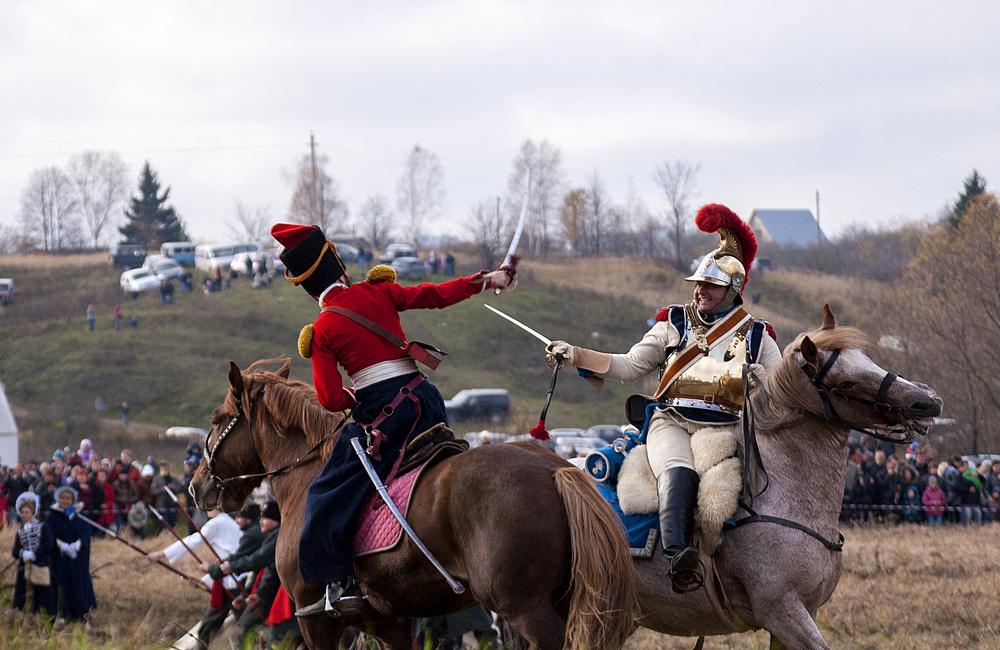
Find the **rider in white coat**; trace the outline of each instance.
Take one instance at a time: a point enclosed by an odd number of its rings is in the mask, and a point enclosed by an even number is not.
[[[741,306],[748,271],[758,247],[753,231],[724,205],[712,204],[701,208],[695,220],[701,230],[720,233],[721,245],[705,257],[695,273],[685,280],[696,282],[691,303],[663,308],[648,333],[625,354],[608,354],[570,345],[564,341],[555,341],[546,348],[551,358],[561,357],[588,375],[631,383],[659,369],[662,379],[655,395],[657,407],[647,410],[647,453],[657,484],[662,542],[665,554],[670,559],[672,587],[678,593],[695,590],[704,583],[704,569],[692,541],[699,480],[691,448],[691,435],[704,427],[733,427],[739,420],[746,397],[743,391],[743,369],[746,365],[761,382],[782,358],[769,325],[750,316]]]

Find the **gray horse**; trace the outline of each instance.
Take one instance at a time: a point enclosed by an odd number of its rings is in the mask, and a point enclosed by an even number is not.
[[[770,631],[772,648],[829,648],[814,621],[819,607],[828,600],[837,585],[842,570],[838,523],[845,481],[845,444],[851,429],[868,430],[904,443],[915,433],[926,434],[933,418],[941,413],[941,400],[926,386],[903,380],[879,367],[866,353],[871,341],[855,328],[839,327],[826,306],[822,328],[802,335],[785,349],[783,359],[752,398],[757,437],[764,472],[754,472],[751,484],[755,517],[745,513],[736,517],[746,523],[728,531],[714,562],[723,597],[713,605],[704,589],[681,595],[673,593],[667,573],[668,564],[658,552],[653,560],[636,562],[640,577],[641,625],[666,634],[685,636],[711,636],[757,629]]]

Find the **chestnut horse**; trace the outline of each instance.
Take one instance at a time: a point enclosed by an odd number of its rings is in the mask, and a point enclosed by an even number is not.
[[[409,523],[434,556],[467,589],[456,595],[408,536],[392,550],[356,559],[355,569],[371,610],[355,618],[325,618],[299,621],[309,648],[335,647],[347,625],[373,635],[389,648],[408,649],[411,645],[409,618],[445,615],[481,602],[540,650],[571,648],[611,649],[620,647],[633,629],[636,610],[636,575],[618,519],[582,472],[542,447],[528,443],[485,445],[443,460],[423,472],[411,502]],[[281,581],[296,604],[309,604],[322,597],[324,585],[302,581],[297,564],[297,548],[304,519],[306,491],[332,449],[335,432],[346,416],[321,408],[310,385],[288,379],[289,360],[276,373],[256,369],[271,360],[259,361],[243,373],[233,362],[228,375],[230,389],[222,405],[213,411],[205,450],[214,458],[214,468],[204,459],[191,482],[190,492],[199,509],[208,509],[218,504],[226,512],[238,511],[266,473],[283,515],[275,558]]]
[[[728,609],[712,607],[704,589],[681,595],[673,593],[667,573],[668,564],[659,553],[650,561],[639,561],[641,625],[667,634],[702,637],[764,628],[771,633],[771,648],[829,648],[815,622],[818,608],[829,599],[839,581],[842,565],[838,524],[845,481],[845,444],[851,429],[864,430],[897,443],[909,442],[915,433],[924,434],[941,411],[941,402],[929,387],[899,378],[878,366],[866,352],[871,342],[857,329],[839,326],[826,306],[821,329],[801,335],[785,349],[782,359],[751,400],[764,474],[758,471],[750,483],[756,517],[744,512],[736,517],[738,526],[727,531],[713,564],[730,605]]]

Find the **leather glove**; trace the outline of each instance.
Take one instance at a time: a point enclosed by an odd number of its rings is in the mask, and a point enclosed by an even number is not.
[[[484,281],[484,289],[494,288],[495,289],[504,289],[510,282],[511,276],[506,269],[498,269],[481,275]]]
[[[756,388],[761,388],[765,382],[768,375],[766,370],[762,364],[757,363],[753,363],[748,365],[748,372],[750,381],[751,389]]]
[[[556,340],[548,344],[546,348],[546,360],[549,365],[552,366],[559,362],[566,362],[573,366],[574,356],[573,351],[575,347],[562,340]]]
[[[21,559],[27,562],[34,562],[36,558],[35,553],[27,549],[23,549],[20,554],[21,555]]]

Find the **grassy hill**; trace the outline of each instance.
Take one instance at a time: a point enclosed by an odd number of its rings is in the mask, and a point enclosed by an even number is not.
[[[300,289],[280,280],[268,289],[252,289],[246,281],[236,280],[231,290],[206,295],[199,290],[185,296],[177,292],[173,306],[162,306],[156,293],[141,295],[136,305],[118,289],[119,272],[107,266],[105,257],[98,255],[67,258],[0,258],[0,276],[16,278],[18,303],[0,309],[0,375],[22,431],[22,456],[47,457],[53,448],[77,443],[84,437],[133,445],[137,454],[154,453],[180,458],[183,443],[162,440],[162,429],[171,426],[205,426],[208,415],[224,398],[229,360],[243,367],[261,358],[291,357],[293,378],[311,382],[311,364],[296,353],[298,331],[317,316],[317,307]],[[524,432],[536,422],[551,376],[541,343],[482,307],[486,302],[525,322],[549,337],[606,351],[624,351],[647,330],[646,322],[662,305],[689,300],[691,287],[679,273],[646,260],[606,258],[523,262],[518,290],[501,295],[483,294],[445,310],[421,310],[403,313],[403,325],[410,338],[434,344],[451,354],[430,377],[446,397],[466,387],[509,388],[515,415],[506,430]],[[829,300],[845,323],[863,317],[865,296],[878,289],[855,281],[776,270],[752,279],[748,291],[762,294],[752,312],[774,323],[782,346],[801,331],[818,325],[822,303]],[[653,379],[630,385],[608,383],[600,394],[568,368],[561,373],[548,419],[549,428],[623,421],[623,399],[631,393],[652,391]],[[112,309],[120,303],[126,318],[121,331],[114,331]],[[122,400],[131,406],[132,425],[127,429],[119,423]],[[97,309],[97,328],[89,333],[85,316],[88,303]],[[104,401],[106,420],[96,419],[93,404],[98,395]],[[127,324],[133,315],[139,320],[137,330]]]

